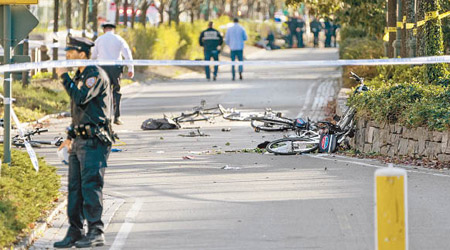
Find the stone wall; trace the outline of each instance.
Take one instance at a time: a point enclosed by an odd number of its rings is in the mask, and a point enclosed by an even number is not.
[[[419,158],[425,157],[431,159],[443,162],[450,162],[450,131],[440,132],[433,131],[423,128],[416,128],[410,129],[397,124],[388,124],[386,123],[380,124],[370,121],[358,120],[356,124],[356,130],[354,138],[351,141],[351,146],[365,153],[370,153],[374,152],[389,156],[409,156]]]

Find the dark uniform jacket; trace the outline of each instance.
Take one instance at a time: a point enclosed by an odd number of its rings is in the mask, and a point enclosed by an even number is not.
[[[321,23],[319,21],[315,20],[310,23],[311,32],[315,33],[319,33],[322,29],[323,28]]]
[[[111,100],[110,87],[108,78],[103,70],[96,66],[87,66],[83,72],[77,71],[75,76],[72,80],[67,73],[62,75],[64,87],[71,98],[72,127],[84,124],[99,125],[101,126],[105,124],[110,115]]]
[[[223,44],[223,38],[219,31],[213,28],[208,28],[208,29],[202,32],[199,39],[199,44],[205,48],[203,49],[208,51],[217,50],[218,46]]]

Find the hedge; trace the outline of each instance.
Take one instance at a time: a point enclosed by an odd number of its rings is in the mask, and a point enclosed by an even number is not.
[[[60,185],[60,178],[56,172],[56,168],[47,164],[41,157],[39,160],[40,171],[36,172],[33,167],[27,153],[17,150],[12,150],[12,162],[10,167],[6,164],[2,164],[0,181],[0,249],[8,247],[17,241],[19,237],[24,235],[34,227],[34,223],[39,219],[45,216],[46,212],[53,206],[54,202],[58,198]],[[3,145],[0,145],[0,157],[3,157]]]

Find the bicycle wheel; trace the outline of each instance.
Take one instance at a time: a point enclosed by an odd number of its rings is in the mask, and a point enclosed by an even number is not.
[[[294,129],[293,123],[290,119],[282,118],[273,118],[259,117],[255,117],[251,119],[251,125],[255,130],[255,131],[259,132],[259,130],[266,131],[283,131],[291,129]]]
[[[271,142],[266,146],[266,150],[271,153],[279,155],[292,155],[305,153],[309,153],[315,151],[318,147],[319,140],[306,138],[298,137],[293,137],[291,138],[285,138],[276,140]]]
[[[186,122],[193,123],[197,121],[208,121],[210,118],[201,114],[202,113],[196,112],[194,113],[186,114],[182,113],[180,116],[173,118],[173,121],[178,124],[179,123],[184,123]]]

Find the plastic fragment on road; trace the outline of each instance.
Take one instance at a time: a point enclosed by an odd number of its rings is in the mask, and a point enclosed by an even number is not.
[[[113,149],[112,147],[111,152],[122,152],[122,149],[114,148]]]
[[[182,159],[187,160],[191,160],[195,158],[194,156],[183,156]]]
[[[242,168],[238,167],[230,167],[229,165],[226,165],[220,169],[227,170],[239,170]]]

